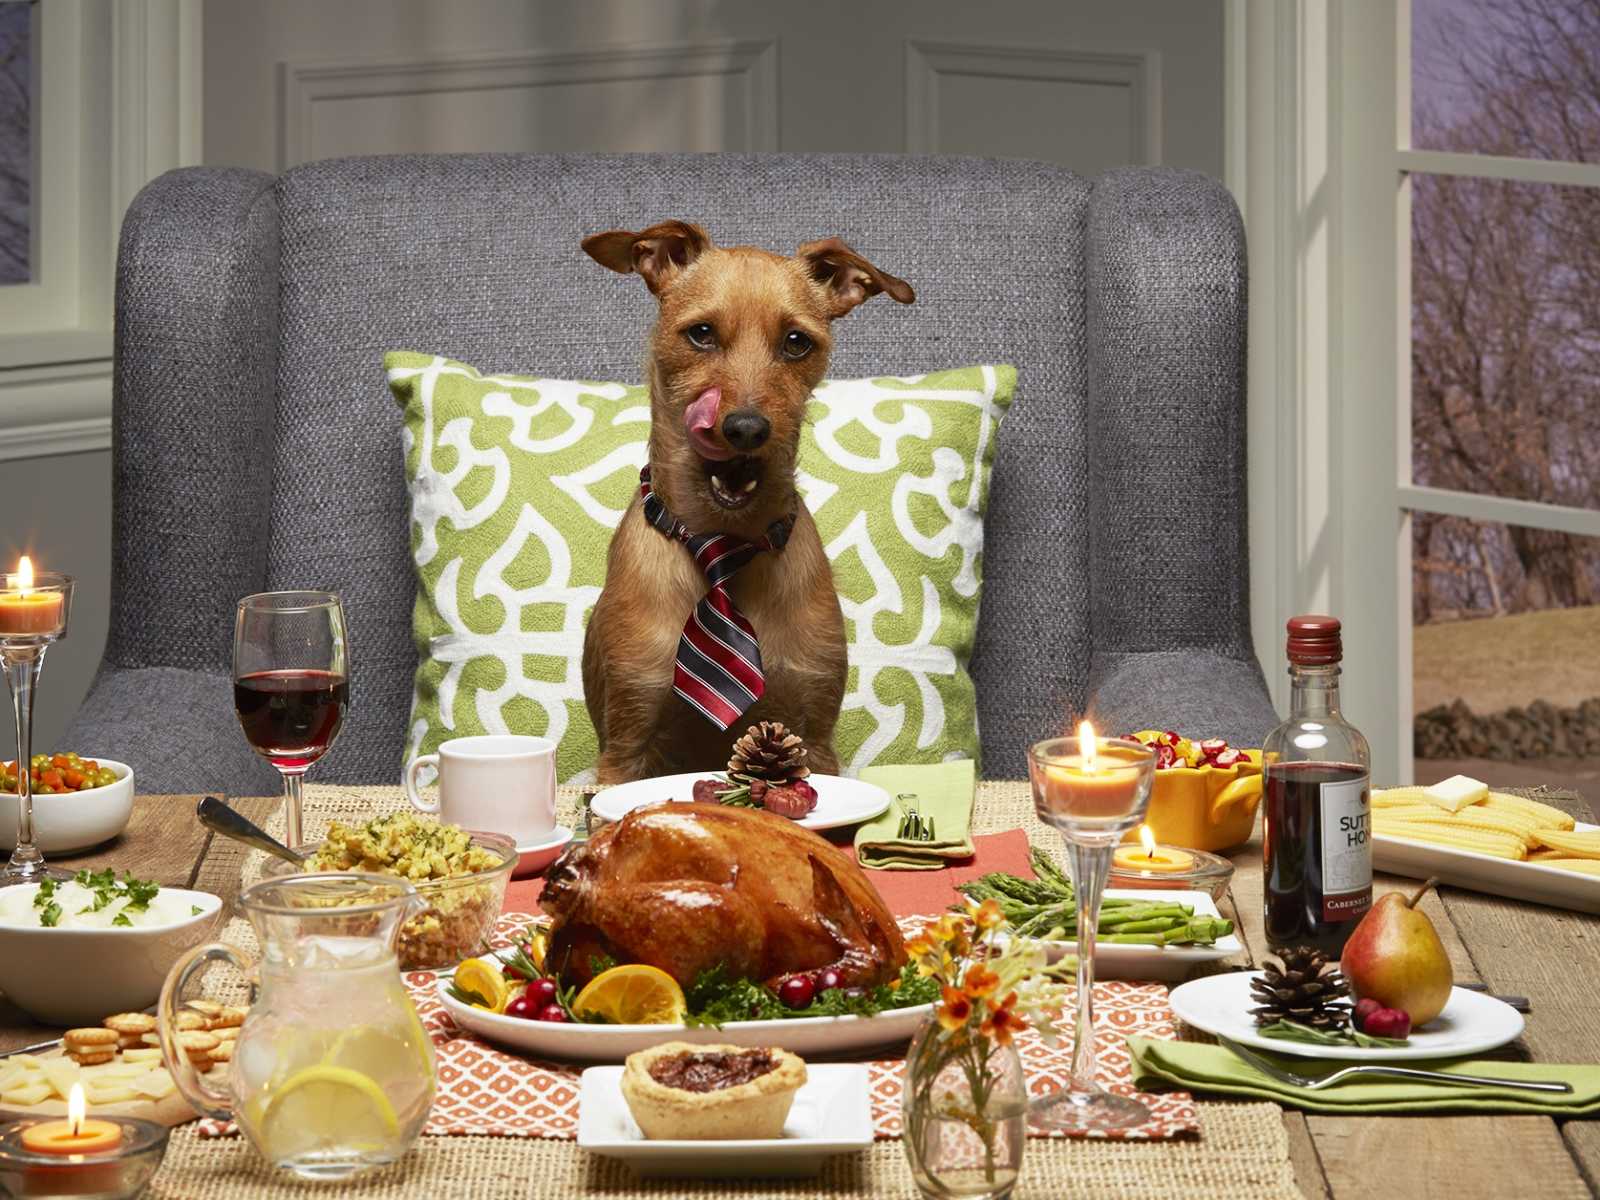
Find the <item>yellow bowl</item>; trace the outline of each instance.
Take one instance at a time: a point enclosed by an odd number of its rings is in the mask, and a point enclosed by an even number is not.
[[[1250,838],[1262,792],[1261,751],[1247,750],[1248,761],[1223,768],[1208,765],[1197,768],[1175,767],[1156,771],[1146,820],[1158,843],[1208,851],[1216,851],[1238,846]],[[1138,842],[1137,828],[1123,837],[1125,842]]]

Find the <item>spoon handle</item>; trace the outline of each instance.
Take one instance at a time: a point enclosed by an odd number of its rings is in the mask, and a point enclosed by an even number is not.
[[[197,804],[196,815],[202,824],[219,834],[297,865],[304,862],[305,856],[285,846],[257,826],[242,814],[215,797],[205,797]]]

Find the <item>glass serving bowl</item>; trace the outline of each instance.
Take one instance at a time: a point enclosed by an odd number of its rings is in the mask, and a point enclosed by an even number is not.
[[[473,845],[496,855],[496,865],[473,873],[432,880],[409,880],[429,907],[403,923],[398,942],[399,965],[403,971],[446,969],[475,954],[492,932],[503,905],[507,884],[519,860],[514,838],[496,833],[469,830]],[[297,866],[274,858],[263,871],[265,877],[275,877],[305,873]],[[306,856],[320,850],[320,842],[294,848]],[[372,868],[359,868],[370,873],[386,873]]]

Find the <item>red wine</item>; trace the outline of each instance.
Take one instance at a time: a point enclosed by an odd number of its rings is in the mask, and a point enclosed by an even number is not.
[[[1371,905],[1368,769],[1350,764],[1303,761],[1271,764],[1265,770],[1264,865],[1266,939],[1272,947],[1315,946],[1337,957],[1351,930]]]
[[[348,701],[348,685],[345,676],[318,670],[271,670],[240,676],[234,683],[235,708],[246,738],[255,750],[281,770],[302,770],[327,752],[340,728]]]

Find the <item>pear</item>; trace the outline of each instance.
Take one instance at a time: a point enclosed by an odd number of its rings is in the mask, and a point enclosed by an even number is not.
[[[1340,968],[1357,999],[1371,998],[1386,1008],[1399,1009],[1410,1015],[1413,1028],[1422,1026],[1439,1015],[1450,997],[1454,978],[1449,957],[1430,919],[1416,905],[1437,880],[1430,878],[1411,897],[1395,891],[1381,896],[1349,935],[1342,953]]]

